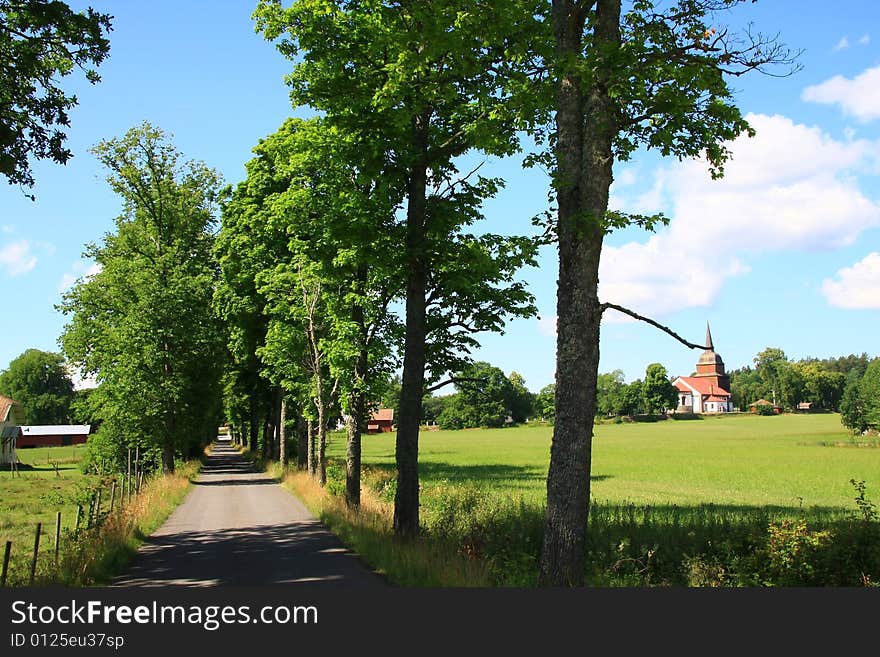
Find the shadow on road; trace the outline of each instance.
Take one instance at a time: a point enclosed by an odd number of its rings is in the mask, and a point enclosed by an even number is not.
[[[117,586],[197,586],[240,585],[255,586],[306,583],[318,585],[352,586],[381,584],[380,578],[366,571],[356,556],[345,548],[316,520],[272,526],[259,526],[201,532],[188,532],[148,538],[126,574],[113,583]]]

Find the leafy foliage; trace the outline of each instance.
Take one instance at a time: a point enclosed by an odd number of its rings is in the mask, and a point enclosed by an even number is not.
[[[69,424],[71,412],[71,405],[75,396],[74,388],[62,355],[34,349],[28,349],[12,361],[7,369],[0,372],[0,393],[16,400],[23,406],[27,424],[41,425],[46,424]]]
[[[108,182],[122,200],[122,213],[116,220],[116,231],[106,235],[101,245],[89,244],[84,255],[100,264],[101,272],[76,284],[64,297],[59,309],[71,317],[60,340],[68,359],[98,380],[99,386],[92,396],[104,422],[102,430],[117,446],[161,447],[163,470],[173,471],[175,453],[187,452],[216,435],[220,408],[220,377],[223,361],[221,325],[211,310],[211,296],[218,273],[211,254],[214,205],[219,187],[219,176],[200,162],[181,162],[181,156],[162,131],[146,123],[130,130],[121,138],[101,142],[93,151],[109,171]]]
[[[96,12],[91,8],[75,13],[65,2],[44,0],[0,0],[0,58],[4,63],[0,70],[0,171],[11,184],[33,187],[34,181],[29,158],[48,159],[63,164],[71,157],[71,151],[64,146],[66,136],[62,128],[70,125],[69,110],[76,106],[77,98],[61,89],[59,78],[67,76],[77,68],[83,70],[88,81],[94,84],[101,80],[96,71],[88,67],[101,64],[108,54],[110,45],[106,35],[112,28],[110,15]]]

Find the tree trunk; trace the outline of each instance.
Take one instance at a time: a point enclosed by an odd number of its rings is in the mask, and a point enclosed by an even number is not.
[[[280,459],[281,441],[281,417],[283,398],[282,391],[280,386],[275,386],[273,389],[272,401],[272,420],[273,432],[270,447],[270,452],[269,457],[274,460]]]
[[[361,437],[365,418],[366,402],[365,397],[367,370],[369,366],[367,340],[367,328],[363,305],[365,301],[364,292],[368,276],[367,266],[363,264],[358,268],[357,277],[359,298],[352,308],[352,319],[358,328],[359,351],[354,368],[354,382],[349,405],[349,412],[346,418],[347,432],[346,473],[346,503],[349,508],[359,509],[361,497]]]
[[[582,90],[577,70],[560,70],[557,91],[557,181],[559,260],[557,317],[556,412],[547,485],[547,506],[538,584],[545,586],[577,586],[583,584],[585,540],[590,498],[591,447],[596,401],[601,311],[598,295],[598,272],[612,172],[611,142],[614,132],[611,105],[601,70],[591,88]],[[569,0],[553,0],[553,15],[557,62],[567,62],[581,53],[584,18]],[[619,44],[620,0],[599,0],[594,28],[595,42]]]
[[[267,416],[264,420],[263,425],[262,456],[267,459],[271,458],[271,445],[274,435],[274,427],[271,420],[272,416],[271,404]]]
[[[310,427],[300,413],[298,414],[297,421],[297,469],[301,470],[308,471],[309,467],[309,447]]]
[[[316,467],[318,480],[321,486],[326,486],[326,437],[327,431],[326,424],[327,422],[325,404],[321,399],[318,404],[318,418],[317,422],[318,442],[318,450]]]
[[[311,476],[316,476],[317,468],[317,455],[316,451],[314,423],[310,417],[307,422],[307,451],[308,471]]]
[[[394,532],[396,537],[404,539],[415,538],[419,532],[419,497],[418,442],[426,359],[426,304],[427,268],[425,248],[428,126],[431,115],[427,112],[413,120],[413,144],[423,157],[412,169],[408,183],[407,230],[406,240],[408,275],[406,294],[406,329],[398,428],[396,444],[396,462],[398,470],[394,517]]]
[[[174,454],[174,450],[173,439],[168,439],[163,443],[162,454],[162,460],[163,474],[171,474],[175,471]]]
[[[282,468],[286,469],[288,465],[287,438],[286,431],[287,407],[284,391],[282,390],[278,424],[279,428],[279,450],[278,454],[280,463]]]
[[[258,418],[257,411],[256,392],[251,392],[249,399],[250,414],[249,421],[249,444],[248,446],[251,452],[255,453],[258,448]]]

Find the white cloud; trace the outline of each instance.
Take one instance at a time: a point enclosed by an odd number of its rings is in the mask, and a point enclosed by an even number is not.
[[[870,35],[866,34],[859,38],[858,43],[861,45],[868,45],[870,42]]]
[[[836,274],[836,280],[828,279],[823,281],[822,292],[829,304],[836,307],[848,309],[869,309],[880,310],[880,252],[873,252],[851,267],[839,270]]]
[[[880,153],[880,144],[863,140],[839,143],[817,128],[798,124],[782,116],[750,115],[746,117],[757,132],[756,138],[741,137],[728,146],[733,154],[722,180],[712,181],[703,162],[693,161],[674,164],[661,170],[653,190],[627,210],[656,211],[646,207],[648,196],[669,197],[671,224],[644,241],[604,247],[600,269],[600,298],[649,315],[661,315],[686,308],[710,306],[719,295],[727,279],[750,271],[746,259],[750,254],[790,250],[820,250],[852,244],[863,230],[880,225],[880,205],[866,197],[860,189],[854,173],[871,168]]]
[[[17,276],[28,272],[36,266],[37,260],[36,256],[31,252],[31,246],[29,242],[25,240],[20,241],[8,244],[0,248],[0,268],[4,268],[9,276]]]
[[[58,287],[58,292],[64,292],[77,282],[81,278],[88,278],[100,272],[102,267],[99,264],[83,260],[78,260],[72,264],[70,271],[64,273]]]
[[[850,115],[862,122],[866,122],[880,118],[880,66],[867,69],[860,74],[851,79],[839,75],[831,78],[819,84],[807,87],[802,94],[802,100],[824,104],[840,105],[845,114]]]
[[[839,51],[844,49],[849,48],[850,44],[848,39],[845,35],[837,43],[832,50],[835,51]]]

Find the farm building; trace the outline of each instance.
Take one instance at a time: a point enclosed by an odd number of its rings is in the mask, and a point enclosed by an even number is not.
[[[17,461],[17,455],[16,450],[21,431],[19,426],[6,424],[0,428],[0,465],[8,465]]]
[[[372,413],[367,425],[367,433],[372,433],[391,432],[393,429],[393,409],[379,409]]]
[[[673,382],[679,393],[679,403],[676,412],[705,413],[724,413],[733,411],[732,397],[730,391],[730,378],[726,373],[722,359],[714,350],[710,329],[707,322],[706,341],[707,349],[703,352],[697,362],[695,375],[687,377],[678,377]]]
[[[21,427],[21,436],[18,440],[18,447],[66,446],[86,443],[92,425],[29,425]]]
[[[0,395],[0,464],[6,464],[15,461],[17,441],[20,434],[19,426],[24,420],[24,411],[20,404],[11,398]]]
[[[750,413],[757,413],[757,406],[769,406],[773,408],[774,413],[781,414],[783,410],[782,406],[776,405],[769,401],[764,399],[760,399],[750,405]]]

